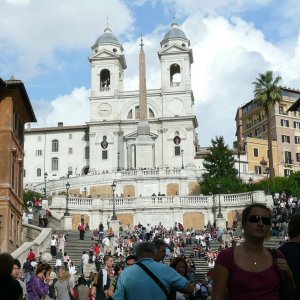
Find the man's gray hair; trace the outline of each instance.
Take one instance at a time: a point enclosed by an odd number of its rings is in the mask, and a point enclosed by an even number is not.
[[[155,247],[153,243],[148,241],[146,242],[142,242],[138,243],[135,247],[135,254],[137,257],[139,259],[146,256],[145,253],[150,254],[150,258],[152,256],[154,256],[155,251]]]

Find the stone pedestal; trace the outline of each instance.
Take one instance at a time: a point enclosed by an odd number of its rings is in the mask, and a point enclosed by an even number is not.
[[[63,219],[63,224],[64,230],[69,231],[67,230],[72,230],[72,216],[64,216]]]
[[[111,227],[114,233],[115,237],[119,238],[119,220],[110,220],[109,225],[109,227]]]
[[[222,230],[226,229],[226,219],[224,218],[217,218],[216,221],[216,226],[217,228],[221,228]]]

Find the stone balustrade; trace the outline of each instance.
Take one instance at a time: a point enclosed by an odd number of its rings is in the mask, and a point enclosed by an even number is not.
[[[11,254],[14,258],[16,258],[20,260],[21,264],[25,262],[30,249],[34,249],[33,250],[37,255],[41,252],[45,252],[49,247],[50,245],[52,229],[50,228],[41,228],[33,225],[27,224],[23,224],[22,227],[22,243],[21,247],[20,247]]]

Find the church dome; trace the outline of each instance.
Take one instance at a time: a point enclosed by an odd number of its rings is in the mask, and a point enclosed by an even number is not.
[[[106,27],[103,34],[97,39],[95,43],[96,45],[101,44],[113,44],[121,46],[121,45],[117,38],[112,33],[111,29],[107,27]]]
[[[186,36],[184,32],[180,29],[177,23],[177,22],[174,21],[171,26],[171,28],[165,35],[162,41],[161,40],[161,45],[169,41],[170,40],[185,40],[188,44],[189,45],[189,41]]]

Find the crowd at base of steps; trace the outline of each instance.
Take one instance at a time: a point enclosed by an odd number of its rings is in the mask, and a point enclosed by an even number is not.
[[[80,269],[76,270],[71,257],[64,251],[68,241],[68,232],[58,234],[54,231],[51,242],[51,253],[40,253],[38,258],[31,249],[23,266],[24,278],[17,278],[23,283],[23,290],[26,291],[25,284],[29,287],[30,292],[34,289],[35,281],[40,284],[42,280],[48,283],[48,299],[55,299],[60,300],[60,288],[62,294],[78,294],[78,287],[82,285],[79,290],[87,290],[84,286],[89,289],[89,299],[93,299],[92,288],[106,264],[106,258],[112,257],[113,263],[111,267],[106,268],[107,282],[114,278],[125,269],[127,258],[134,253],[137,246],[144,242],[152,242],[155,246],[156,252],[160,253],[160,262],[164,259],[172,265],[172,261],[181,259],[185,270],[185,276],[189,282],[193,283],[194,287],[198,290],[206,286],[208,297],[211,287],[211,277],[215,264],[215,260],[221,250],[239,245],[243,241],[240,215],[238,210],[232,227],[222,230],[210,222],[200,231],[192,229],[184,229],[182,224],[176,222],[173,228],[168,230],[160,223],[155,226],[138,224],[131,230],[122,230],[118,239],[111,228],[104,230],[103,224],[99,223],[99,228],[90,231],[88,225],[82,219],[78,229],[78,239],[83,240],[87,238],[93,240],[89,249],[82,249],[82,253]],[[286,224],[295,211],[288,206],[274,205],[272,216],[272,225],[276,226],[272,232],[275,236],[287,236]],[[196,270],[195,258],[205,258],[209,270],[202,281],[196,280],[195,276]],[[212,240],[220,243],[218,249],[211,249]],[[55,265],[53,269],[47,265],[54,257]],[[42,266],[44,267],[41,280],[37,273]],[[61,281],[67,281],[62,286],[58,286]],[[222,238],[226,236],[226,241]],[[60,278],[68,278],[65,280]]]

